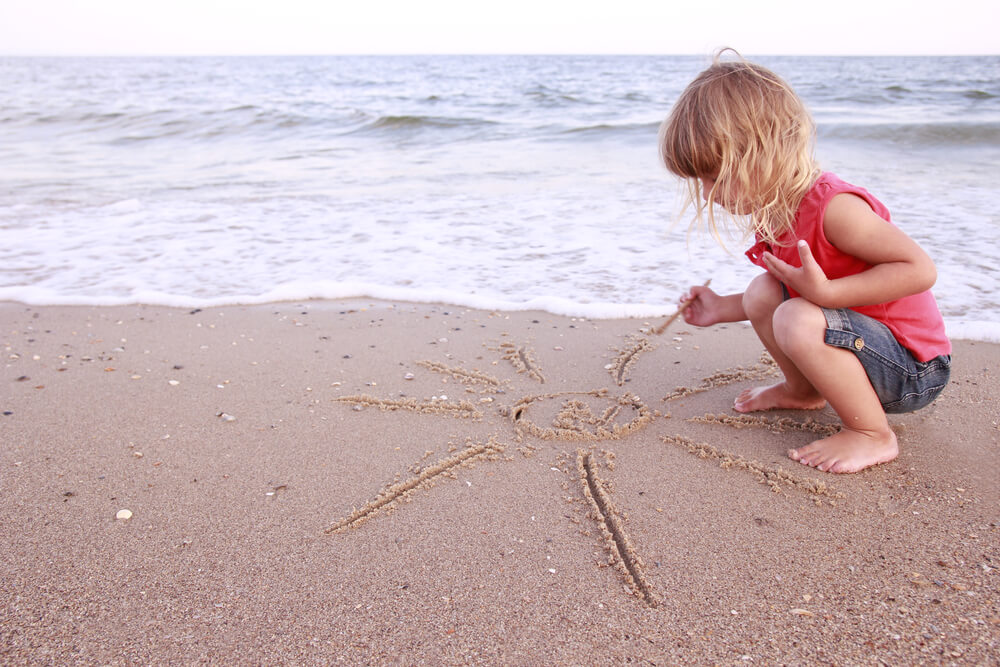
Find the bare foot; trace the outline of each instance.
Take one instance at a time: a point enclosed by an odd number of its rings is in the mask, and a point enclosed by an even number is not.
[[[814,392],[804,396],[792,391],[784,381],[773,385],[748,389],[743,391],[736,399],[734,403],[734,409],[738,412],[748,412],[778,409],[818,409],[826,406],[826,401],[822,396]]]
[[[890,430],[886,433],[869,433],[844,429],[837,434],[802,447],[788,450],[787,454],[791,459],[822,471],[836,473],[850,473],[857,472],[871,466],[891,461],[898,455],[898,443],[894,432]]]

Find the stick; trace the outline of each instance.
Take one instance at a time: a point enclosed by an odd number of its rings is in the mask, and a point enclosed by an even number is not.
[[[670,316],[665,322],[655,329],[653,331],[654,334],[659,335],[663,333],[674,321],[678,317],[691,305],[696,298],[691,298],[684,301],[680,306],[677,311]],[[711,278],[704,283],[703,287],[708,287],[711,283]]]

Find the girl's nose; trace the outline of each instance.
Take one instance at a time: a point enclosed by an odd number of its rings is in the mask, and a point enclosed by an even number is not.
[[[709,194],[714,187],[715,183],[715,179],[702,179],[702,196],[707,203]]]

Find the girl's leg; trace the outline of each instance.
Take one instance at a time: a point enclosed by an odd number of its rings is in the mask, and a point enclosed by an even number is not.
[[[817,392],[831,405],[843,422],[842,430],[834,435],[788,452],[789,458],[824,471],[843,473],[855,472],[870,466],[892,460],[898,455],[898,443],[894,433],[889,426],[885,413],[861,363],[852,351],[826,344],[824,339],[827,325],[825,316],[819,307],[801,298],[785,301],[775,311],[772,321],[775,344]]]
[[[735,400],[734,409],[739,412],[748,412],[775,409],[819,409],[827,402],[799,369],[794,361],[787,356],[775,339],[774,324],[775,311],[785,302],[781,284],[767,272],[752,280],[744,293],[743,302],[744,310],[760,339],[783,373],[785,380],[776,384],[744,390]]]

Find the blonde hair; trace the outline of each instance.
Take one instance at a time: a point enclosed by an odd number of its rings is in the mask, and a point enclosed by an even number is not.
[[[730,216],[748,235],[752,233],[773,244],[793,228],[795,213],[802,198],[815,181],[820,170],[813,156],[814,124],[804,104],[787,83],[768,69],[745,60],[731,48],[716,52],[712,65],[696,77],[683,92],[660,129],[659,141],[661,158],[669,171],[687,180],[688,192],[684,208],[695,205],[695,222],[700,222],[706,209],[710,232],[721,242],[713,211],[717,193],[727,193]],[[699,194],[702,178],[716,181],[704,202]],[[725,51],[732,51],[738,60],[722,61]]]

